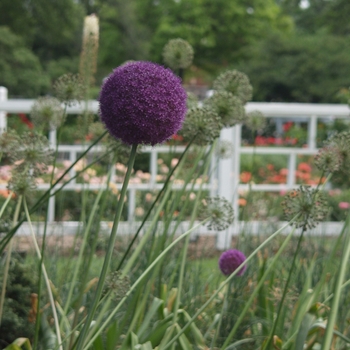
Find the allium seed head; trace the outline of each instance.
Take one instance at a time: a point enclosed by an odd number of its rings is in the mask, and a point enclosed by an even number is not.
[[[201,210],[200,216],[203,220],[210,217],[210,220],[207,226],[209,230],[213,230],[220,231],[227,229],[233,222],[234,216],[234,212],[231,204],[225,198],[218,196],[214,197],[210,197],[204,200],[203,201],[203,206]]]
[[[241,100],[242,103],[244,104],[252,98],[252,86],[250,85],[249,78],[243,73],[236,70],[230,70],[225,72],[218,76],[218,77],[214,82],[213,86],[214,90],[221,91],[221,90],[228,91]]]
[[[254,132],[262,132],[266,126],[266,119],[261,111],[253,111],[248,113],[247,114],[244,123],[246,126]]]
[[[173,69],[184,69],[188,67],[192,64],[194,53],[192,46],[186,41],[182,39],[178,38],[179,39],[173,39],[168,42],[165,46],[163,50],[163,58],[166,65]]]
[[[225,91],[216,91],[212,96],[204,101],[204,106],[205,106],[211,109],[217,114],[219,115],[222,125],[226,127],[230,127],[240,123],[244,121],[245,117],[245,111],[242,103],[240,99],[239,99],[229,92]]]
[[[295,227],[309,229],[314,228],[320,222],[324,220],[329,210],[326,198],[323,192],[321,192],[317,189],[314,189],[309,186],[300,186],[300,188],[289,192],[282,203],[282,207],[286,218],[288,221],[292,219],[297,215],[298,216],[292,223]]]
[[[55,95],[60,101],[64,103],[68,106],[71,106],[80,101],[84,98],[84,84],[82,78],[77,74],[73,74],[69,73],[63,75],[57,79],[53,86],[53,88]]]
[[[186,93],[181,85],[181,81],[172,71],[154,63],[139,61],[141,62],[129,63],[117,68],[104,82],[99,99],[101,120],[112,135],[130,145],[137,144],[149,144],[154,145],[163,142],[168,139],[180,129],[186,113]]]
[[[219,140],[216,146],[216,154],[218,158],[223,159],[227,159],[232,157],[233,151],[234,150],[232,142],[224,140]]]
[[[324,147],[320,149],[314,159],[314,162],[317,168],[327,173],[331,173],[335,172],[339,170],[342,164],[343,160],[343,158],[338,148],[330,145]]]
[[[340,154],[341,160],[342,158],[341,164],[339,167],[339,171],[346,174],[350,174],[350,132],[348,131],[343,131],[345,132],[338,133],[329,138],[325,143],[325,147],[330,147],[335,150]]]
[[[16,168],[15,166],[17,172],[26,174],[29,173],[34,176],[36,176],[46,171],[48,165],[52,162],[53,158],[53,152],[49,148],[49,144],[48,139],[44,136],[35,132],[26,132],[21,135],[21,142],[20,146],[16,151],[11,153],[10,157],[12,161],[17,163]]]
[[[235,249],[230,249],[221,254],[220,258],[219,259],[219,267],[222,273],[227,276],[232,274],[241,264],[245,262],[246,258],[244,254],[240,251]],[[236,276],[242,276],[246,270],[247,266],[243,265],[239,270],[239,271]]]
[[[12,152],[14,152],[18,149],[20,144],[20,140],[18,135],[15,130],[12,130],[12,129],[5,132],[0,135],[0,155],[3,153],[7,154],[11,157]]]
[[[12,191],[18,196],[23,196],[29,198],[31,198],[32,192],[36,189],[36,185],[34,177],[27,174],[28,173],[23,173],[13,172],[8,184],[8,189]]]
[[[180,133],[188,142],[190,140],[196,135],[193,143],[202,146],[210,144],[214,142],[220,135],[221,125],[219,116],[213,111],[205,107],[196,107],[189,110],[187,114],[183,127]]]
[[[30,112],[31,119],[36,127],[45,130],[54,130],[58,128],[64,121],[65,116],[62,109],[60,101],[56,98],[47,96],[45,97],[39,97],[34,103],[31,109],[31,114]]]

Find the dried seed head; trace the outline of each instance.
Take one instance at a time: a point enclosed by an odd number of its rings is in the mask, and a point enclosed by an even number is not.
[[[179,133],[188,141],[192,139],[195,135],[194,144],[201,145],[201,146],[210,144],[214,142],[220,135],[221,125],[219,116],[213,111],[205,107],[201,108],[200,107],[196,107],[188,110],[183,127]]]
[[[225,198],[218,196],[214,197],[210,197],[204,200],[203,201],[203,205],[200,214],[201,219],[205,219],[210,218],[210,220],[207,226],[209,230],[221,231],[226,229],[233,223],[234,217],[234,213],[232,205]]]
[[[232,93],[235,97],[239,98],[242,103],[244,104],[252,98],[252,86],[250,85],[249,78],[243,73],[236,70],[230,70],[221,74],[214,82],[213,86],[214,90],[219,91],[223,90]]]
[[[194,53],[192,46],[186,41],[182,39],[178,38],[179,39],[173,39],[168,42],[165,46],[163,50],[163,58],[166,65],[175,70],[178,69],[184,69],[188,67],[192,64]]]
[[[321,192],[317,189],[314,189],[309,186],[300,186],[300,188],[292,191],[287,194],[282,204],[283,211],[285,216],[288,221],[293,219],[297,214],[298,216],[291,224],[298,228],[310,229],[315,227],[320,222],[324,220],[329,210],[326,198],[323,192]]]
[[[229,92],[225,91],[216,91],[212,96],[204,101],[204,106],[205,106],[211,109],[217,114],[219,115],[222,125],[226,127],[230,127],[240,123],[244,121],[245,117],[245,113],[243,105],[240,99],[235,96]]]

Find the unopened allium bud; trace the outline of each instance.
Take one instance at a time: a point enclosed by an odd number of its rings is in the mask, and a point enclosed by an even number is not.
[[[212,110],[219,115],[222,125],[226,127],[230,127],[240,123],[244,121],[245,117],[245,113],[243,105],[240,99],[239,99],[229,92],[225,91],[216,91],[212,96],[204,101],[204,105]]]
[[[247,114],[244,123],[246,126],[254,132],[262,132],[266,126],[266,119],[261,111],[253,111],[248,113]]]
[[[43,130],[54,130],[61,126],[64,122],[65,116],[63,109],[60,102],[57,98],[46,96],[48,97],[39,97],[34,103],[31,109],[30,117],[33,122],[36,128],[39,128]]]
[[[252,86],[250,85],[249,78],[243,73],[236,70],[230,70],[221,74],[214,82],[213,86],[214,90],[221,91],[223,90],[231,93],[235,96],[240,99],[243,104],[252,99]]]
[[[173,39],[168,42],[165,46],[163,50],[163,58],[166,65],[173,69],[184,69],[188,67],[192,64],[194,53],[192,46],[186,41],[182,39],[178,38],[179,39]]]
[[[295,227],[300,228],[310,229],[317,226],[315,225],[324,220],[329,210],[326,198],[323,192],[321,192],[317,189],[314,189],[309,186],[300,186],[300,188],[293,190],[287,194],[282,204],[283,211],[286,219],[291,221],[296,215],[297,217],[292,223]]]
[[[317,168],[327,173],[332,173],[338,171],[342,165],[343,159],[339,150],[337,147],[331,146],[330,145],[324,147],[320,149],[314,159],[314,162]]]
[[[64,103],[68,106],[71,106],[78,102],[84,98],[84,86],[83,81],[80,76],[81,75],[68,73],[63,75],[57,79],[53,86],[53,88],[55,95],[60,101]]]
[[[35,132],[27,132],[22,134],[21,139],[21,145],[16,151],[11,154],[11,160],[16,163],[16,171],[18,172],[29,173],[34,176],[36,176],[46,171],[48,165],[52,162],[53,158],[53,152],[49,148],[49,142],[46,137]]]
[[[180,134],[188,141],[195,137],[194,144],[200,145],[202,146],[206,145],[211,144],[220,136],[221,125],[219,116],[212,110],[205,107],[196,107],[189,110],[186,116],[184,124]]]
[[[112,136],[130,145],[137,144],[149,144],[154,145],[163,142],[168,139],[181,128],[186,112],[186,93],[181,84],[180,80],[172,71],[154,63],[143,61],[131,63],[118,67],[104,82],[99,98],[101,119]]]
[[[210,197],[204,200],[203,201],[203,205],[201,211],[200,216],[203,220],[207,218],[210,218],[209,222],[207,226],[209,230],[213,230],[220,231],[227,229],[233,222],[234,218],[234,213],[233,208],[230,202],[224,198],[219,196],[214,197]]]
[[[222,273],[227,276],[232,274],[241,264],[245,262],[246,258],[243,252],[240,251],[236,249],[230,249],[222,253],[219,259],[219,267]],[[239,271],[236,276],[242,276],[246,270],[247,266],[243,265],[239,270]]]
[[[20,140],[18,135],[15,130],[12,130],[12,129],[5,132],[0,135],[0,156],[2,153],[10,155],[11,157],[12,152],[16,151],[18,148],[20,144]]]

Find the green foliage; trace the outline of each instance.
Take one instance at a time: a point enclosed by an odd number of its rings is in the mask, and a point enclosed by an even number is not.
[[[49,79],[46,73],[44,72],[38,57],[29,50],[25,45],[21,37],[17,36],[7,27],[0,27],[0,50],[1,54],[0,59],[0,86],[8,87],[10,95],[32,97],[34,97],[46,90],[49,86]]]
[[[273,35],[246,51],[249,59],[237,67],[248,75],[254,88],[254,94],[253,98],[255,101],[288,102],[331,103],[339,102],[338,95],[341,89],[348,86],[350,73],[350,58],[348,54],[350,48],[350,44],[347,38],[323,35],[311,36],[305,36],[293,35],[289,36]]]
[[[34,324],[29,322],[28,318],[31,307],[30,297],[32,292],[33,293],[37,291],[37,275],[35,271],[35,267],[25,264],[18,259],[12,257],[9,275],[9,279],[7,285],[6,297],[4,305],[4,311],[0,329],[0,348],[13,342],[16,338],[23,337],[32,338],[34,334]],[[2,284],[2,273],[0,273],[0,289]],[[2,262],[0,272],[3,272]]]

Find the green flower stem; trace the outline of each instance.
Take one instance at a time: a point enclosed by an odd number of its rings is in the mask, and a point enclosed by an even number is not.
[[[62,343],[62,341],[60,331],[60,327],[57,313],[55,305],[55,302],[51,288],[50,283],[46,269],[42,258],[40,249],[36,240],[35,234],[32,225],[31,221],[30,216],[26,202],[24,199],[23,203],[27,221],[28,221],[29,226],[35,249],[39,259],[41,260],[42,270],[44,277],[44,278],[48,292],[50,302],[53,314],[54,321],[56,332],[57,339],[59,347],[60,350],[63,350]]]
[[[325,333],[321,350],[327,350],[331,348],[331,344],[333,339],[333,333],[334,329],[340,301],[341,291],[343,283],[348,267],[348,263],[350,255],[350,226],[349,228],[350,220],[350,215],[348,214],[346,222],[347,228],[347,235],[345,235],[345,242],[344,251],[340,265],[339,273],[337,279],[334,290],[334,294],[330,314],[328,318],[327,325]]]
[[[147,268],[135,282],[130,288],[126,294],[121,300],[115,308],[111,311],[109,315],[103,324],[99,328],[89,342],[83,349],[86,350],[90,349],[94,341],[105,328],[109,323],[120,308],[124,303],[128,297],[146,276],[164,257],[177,243],[187,236],[193,231],[200,226],[206,223],[211,218],[207,218],[195,226],[191,229],[184,233],[176,239],[165,249],[158,256]]]
[[[178,310],[179,308],[181,297],[181,293],[182,289],[186,263],[190,237],[190,235],[188,235],[185,240],[184,246],[182,250],[182,258],[180,268],[179,278],[178,285],[178,291],[177,293],[173,311],[174,316],[173,319],[173,324],[177,323]],[[196,217],[197,217],[197,213],[198,209],[203,186],[203,182],[201,182],[200,187],[197,193],[196,198],[192,212],[189,227],[190,230],[192,228]],[[212,146],[209,152],[209,156],[207,159],[206,165],[204,171],[204,175],[208,174],[212,152],[213,154],[214,147]],[[198,156],[201,157],[202,153],[201,151]]]
[[[108,191],[111,177],[113,169],[113,165],[115,164],[116,156],[114,156],[107,177],[106,188],[101,188],[99,192],[93,207],[88,224],[86,228],[85,233],[86,237],[83,242],[87,241],[87,233],[90,232],[91,226],[93,221],[95,217],[95,211],[99,208],[99,213],[95,221],[100,223],[101,219],[101,216],[104,211],[106,203],[106,195],[102,202],[101,206],[97,206],[100,201],[99,197],[101,197],[104,191]],[[72,324],[72,328],[75,328],[76,324],[78,323],[79,311],[80,306],[83,299],[84,291],[84,287],[87,282],[88,274],[83,274],[81,282],[81,288],[79,292],[75,309],[75,313],[74,318]],[[92,260],[94,256],[98,235],[95,235],[94,239],[90,247],[90,252],[87,258],[87,263],[84,264],[85,271],[89,271],[91,264]],[[83,259],[82,248],[79,253],[81,256],[81,260],[77,263],[76,268],[77,273],[79,270],[78,266],[80,267]],[[73,344],[74,338],[74,334],[73,332],[70,341],[69,349],[71,349]],[[67,300],[65,315],[68,311],[70,301]],[[75,280],[73,280],[71,285],[71,289],[73,293],[73,291]]]
[[[296,219],[298,215],[291,220],[291,221],[287,223],[274,233],[256,248],[238,268],[223,282],[207,301],[203,304],[186,324],[169,343],[168,343],[160,350],[164,350],[170,347],[188,328],[191,324],[205,309],[216,297],[220,292],[236,275],[239,271],[241,266],[246,264],[264,247],[279,234],[287,227]]]
[[[106,255],[97,287],[96,293],[86,321],[79,337],[77,345],[77,350],[81,350],[84,345],[85,337],[86,337],[92,320],[97,308],[98,303],[102,293],[105,280],[108,271],[114,248],[115,244],[117,230],[121,215],[124,204],[124,198],[125,198],[128,185],[136,156],[137,144],[134,144],[132,148],[125,177],[119,199],[112,229],[110,237]]]
[[[272,260],[269,266],[265,271],[263,275],[249,298],[244,307],[233,327],[221,348],[223,350],[229,345],[229,343],[235,334],[239,326],[243,320],[250,307],[254,300],[260,289],[263,285],[268,275],[284,250],[289,242],[295,231],[295,227],[288,235]]]
[[[3,204],[0,210],[0,218],[1,218],[4,212],[12,197],[13,193],[13,191],[11,191]]]
[[[47,199],[51,194],[52,189],[57,186],[64,177],[74,167],[77,162],[81,159],[108,133],[107,131],[101,135],[83,152],[80,155],[73,164],[64,171],[64,172],[55,182],[39,199],[29,211],[30,214],[34,213]],[[0,254],[1,254],[17,230],[22,224],[26,220],[23,217],[6,235],[0,242]],[[65,186],[63,186],[51,195],[54,195]]]
[[[3,311],[3,307],[5,298],[7,281],[9,271],[9,267],[11,258],[13,242],[13,240],[10,240],[10,242],[7,253],[6,258],[4,273],[3,278],[1,294],[0,303],[0,325],[1,327],[1,323]],[[13,226],[15,226],[17,222],[19,215],[20,208],[22,203],[22,196],[20,196],[18,200],[13,220]]]
[[[155,205],[158,201],[161,196],[167,188],[171,178],[175,171],[179,165],[195,139],[197,135],[195,135],[190,141],[181,155],[178,162],[173,168],[168,175],[162,188],[158,193],[158,194],[144,218],[136,233],[130,243],[119,264],[116,271],[120,270],[124,262],[132,247],[139,235],[143,227],[151,213]]]
[[[274,322],[273,327],[267,340],[264,345],[263,344],[262,350],[266,349],[270,349],[272,346],[272,340],[276,330],[278,323],[279,318],[281,314],[282,306],[283,308],[285,298],[287,294],[290,281],[291,281],[291,277],[295,266],[296,258],[299,252],[306,227],[304,226],[298,240],[297,246],[294,254],[290,270],[289,271],[288,277],[286,282],[281,300],[279,304],[278,310],[275,321]]]
[[[105,188],[101,188],[99,191],[90,214],[89,213],[89,218],[83,237],[80,249],[79,250],[78,258],[75,264],[74,263],[75,266],[72,279],[70,282],[71,283],[66,301],[64,309],[64,314],[67,314],[68,310],[70,306],[71,300],[73,293],[75,285],[81,265],[83,257],[83,253],[84,253],[88,238],[88,234],[90,233],[91,227],[95,217],[96,212],[98,208],[99,202],[103,193],[105,190]]]

